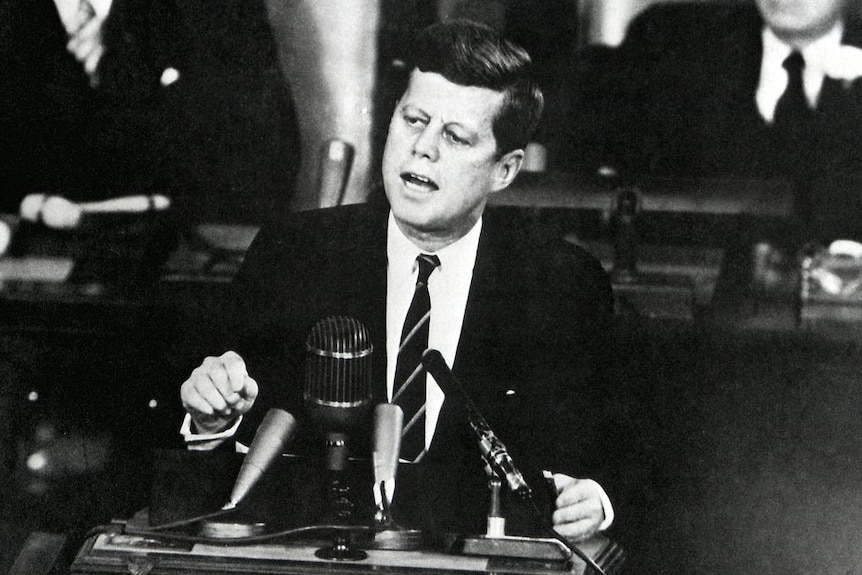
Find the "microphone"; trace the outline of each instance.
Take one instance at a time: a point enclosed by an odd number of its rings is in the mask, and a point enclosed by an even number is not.
[[[292,438],[295,433],[297,425],[296,419],[289,413],[283,410],[274,408],[269,410],[257,430],[254,438],[245,457],[230,496],[230,500],[223,509],[231,509],[236,507],[247,495],[269,468],[273,461],[281,455],[286,445]]]
[[[504,444],[497,437],[459,382],[454,376],[441,354],[438,350],[428,349],[423,353],[422,360],[423,365],[427,371],[435,380],[448,397],[456,398],[466,408],[469,423],[477,436],[481,453],[487,465],[500,480],[504,481],[513,492],[523,499],[530,499],[532,494],[531,490],[522,474],[515,465]]]
[[[500,481],[505,482],[511,491],[528,505],[536,519],[541,515],[532,497],[532,491],[521,473],[515,465],[504,444],[499,440],[457,379],[456,379],[439,351],[429,348],[422,355],[422,364],[448,397],[456,398],[466,408],[469,422],[479,440],[480,450],[487,465]],[[503,536],[465,540],[463,552],[467,554],[497,554],[505,556],[544,557],[559,557],[561,552],[566,561],[567,569],[571,569],[571,557],[576,555],[587,564],[588,568],[598,575],[605,573],[594,560],[547,525],[540,523],[540,527],[547,532],[551,539],[535,539]],[[493,501],[492,507],[498,516],[497,502]],[[504,542],[502,546],[495,543],[495,539]]]
[[[372,458],[374,477],[374,493],[378,509],[375,515],[375,521],[378,528],[372,541],[368,545],[370,549],[411,550],[420,549],[425,539],[421,531],[402,527],[396,524],[391,513],[391,506],[395,491],[395,480],[398,467],[403,421],[403,412],[400,406],[390,403],[382,403],[375,406]]]
[[[304,401],[310,417],[327,433],[328,470],[344,470],[347,459],[346,432],[362,423],[367,417],[371,400],[371,363],[373,347],[366,329],[359,321],[348,317],[335,316],[322,319],[314,325],[306,341],[307,354],[305,376]]]
[[[381,403],[376,406],[374,412],[374,425],[372,455],[375,494],[380,494],[379,511],[379,521],[385,525],[391,522],[388,511],[394,495],[394,488],[399,458],[401,436],[403,425],[403,412],[400,406],[390,403]]]
[[[321,208],[337,206],[342,203],[345,191],[348,183],[354,155],[354,147],[348,142],[338,139],[332,139],[327,141],[322,145],[319,153],[318,190],[318,203]]]
[[[371,399],[371,363],[373,347],[366,329],[358,320],[340,316],[323,318],[314,325],[306,340],[307,351],[304,396],[304,402],[310,416],[326,433],[328,484],[327,497],[331,521],[342,524],[351,524],[354,505],[350,500],[348,483],[342,480],[348,459],[347,432],[362,423],[367,417]],[[332,545],[316,550],[315,556],[331,560],[359,560],[368,556],[365,552],[352,546],[348,535],[336,531]]]

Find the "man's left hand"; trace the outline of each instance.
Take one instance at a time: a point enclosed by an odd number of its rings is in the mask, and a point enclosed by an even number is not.
[[[557,491],[557,497],[555,501],[555,509],[552,519],[554,529],[561,535],[571,540],[580,541],[590,538],[597,532],[605,517],[600,492],[601,488],[593,481],[577,479],[561,474],[554,474],[553,478]]]

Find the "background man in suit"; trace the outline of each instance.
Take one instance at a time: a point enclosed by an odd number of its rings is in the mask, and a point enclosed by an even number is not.
[[[431,307],[427,345],[440,351],[516,459],[556,474],[555,529],[564,536],[580,540],[610,526],[619,488],[627,477],[640,483],[645,479],[627,467],[626,398],[604,377],[612,308],[609,280],[597,262],[580,249],[532,233],[516,218],[485,209],[489,196],[509,186],[520,170],[526,144],[542,112],[543,96],[531,77],[530,56],[486,27],[458,21],[432,26],[417,38],[410,81],[392,116],[383,161],[383,178],[388,205],[365,204],[297,214],[282,225],[263,229],[250,249],[237,285],[238,321],[229,327],[229,353],[206,359],[181,386],[181,398],[188,415],[182,429],[191,447],[209,448],[228,437],[249,437],[264,405],[281,405],[298,417],[301,427],[291,449],[303,455],[321,451],[322,442],[308,422],[302,399],[305,338],[320,318],[336,315],[354,317],[367,327],[375,347],[374,402],[387,402],[397,396],[400,339],[422,260],[439,259],[426,281]],[[456,402],[444,396],[433,378],[421,375],[427,411],[416,466],[442,466],[438,482],[451,475],[485,479],[475,440]]]
[[[0,84],[0,127],[4,135],[0,148],[0,212],[17,213],[21,199],[32,192],[54,193],[80,202],[141,193],[167,193],[188,216],[209,221],[261,221],[287,206],[299,163],[298,133],[290,92],[282,75],[263,2],[184,2],[181,7],[172,0],[11,0],[0,4],[0,58],[4,70]]]
[[[592,114],[578,113],[573,119],[573,147],[592,146],[603,153],[586,154],[593,164],[579,166],[591,171],[603,162],[619,169],[625,175],[778,178],[810,180],[822,174],[862,174],[862,87],[857,81],[859,54],[854,50],[862,45],[862,27],[845,0],[759,0],[739,5],[657,4],[632,22],[623,45],[613,50],[595,48],[586,51],[575,78],[574,94]],[[787,95],[802,104],[794,118],[775,109],[789,85],[793,93],[798,85],[783,63],[794,52],[801,54],[795,69],[801,73],[803,98]],[[567,152],[573,163],[580,159],[576,150]]]

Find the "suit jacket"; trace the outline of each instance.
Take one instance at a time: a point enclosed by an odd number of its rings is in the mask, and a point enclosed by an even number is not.
[[[612,298],[608,278],[596,261],[580,249],[533,233],[517,213],[499,209],[486,211],[466,312],[453,371],[510,452],[525,467],[553,470],[595,479],[604,486],[615,504],[623,505],[619,487],[629,479],[645,480],[628,466],[637,450],[628,433],[632,402],[619,383],[602,377],[610,360]],[[263,228],[249,251],[241,274],[236,283],[237,316],[227,345],[239,351],[260,387],[260,397],[242,427],[248,442],[267,406],[281,405],[300,419],[300,430],[292,448],[302,455],[321,455],[323,442],[320,429],[307,419],[302,399],[305,338],[313,324],[325,316],[340,315],[356,318],[366,326],[377,351],[373,355],[374,402],[385,401],[386,207],[359,205],[297,214],[280,227]],[[434,439],[422,467],[455,469],[454,476],[485,483],[476,441],[461,407],[447,398],[443,405]],[[350,436],[355,456],[368,453],[370,422]],[[435,482],[453,480],[450,472],[434,473]]]
[[[24,194],[47,191],[86,201],[135,193],[168,193],[185,214],[207,220],[263,220],[274,213],[277,203],[286,207],[298,165],[298,133],[289,89],[281,73],[263,2],[176,3],[172,0],[115,0],[102,30],[105,52],[99,64],[99,87],[91,88],[82,67],[65,48],[68,38],[52,0],[10,0],[0,4],[0,55],[4,70],[0,84],[0,124],[4,132],[0,185],[0,210],[15,213]],[[174,83],[162,85],[162,73],[171,67],[180,74]]]

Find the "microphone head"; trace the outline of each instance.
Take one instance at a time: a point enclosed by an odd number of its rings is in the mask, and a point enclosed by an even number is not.
[[[398,465],[403,424],[403,412],[400,406],[390,403],[381,403],[376,406],[374,412],[374,425],[372,454],[375,484],[379,484],[383,480],[395,479]]]
[[[371,401],[372,354],[373,348],[367,329],[358,320],[340,316],[331,316],[318,321],[313,327],[306,340],[307,355],[306,360],[304,399],[311,418],[328,431],[344,431],[359,425],[366,417]]]
[[[253,441],[245,458],[232,492],[229,506],[234,507],[241,501],[265,473],[273,462],[283,453],[284,449],[295,433],[297,425],[295,418],[289,413],[281,409],[273,408],[268,411],[256,432]]]
[[[432,348],[428,348],[422,353],[421,360],[423,366],[426,370],[433,378],[445,395],[459,392],[457,381],[455,380],[451,370],[445,360],[440,351]]]
[[[332,139],[323,144],[320,151],[318,179],[318,191],[319,207],[323,208],[340,205],[342,203],[350,175],[355,149],[350,143],[339,139]]]

